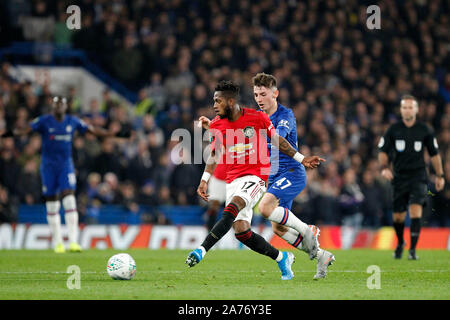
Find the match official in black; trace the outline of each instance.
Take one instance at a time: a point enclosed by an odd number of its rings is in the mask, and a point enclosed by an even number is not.
[[[416,120],[419,108],[417,99],[410,95],[402,96],[400,104],[400,112],[402,120],[390,126],[378,144],[379,151],[378,160],[382,170],[381,175],[392,182],[393,190],[393,224],[398,240],[398,244],[393,257],[400,260],[405,245],[403,237],[404,223],[408,206],[411,221],[410,230],[410,246],[408,259],[413,260],[418,260],[415,250],[420,233],[422,213],[428,191],[427,185],[428,181],[424,156],[424,148],[426,148],[430,156],[433,167],[436,174],[435,187],[438,192],[442,190],[445,183],[442,162],[438,150],[438,145],[432,130],[427,125]],[[393,164],[393,173],[390,168],[390,160]]]

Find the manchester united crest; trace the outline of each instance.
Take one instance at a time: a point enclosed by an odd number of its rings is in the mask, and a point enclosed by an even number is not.
[[[255,131],[253,127],[248,126],[243,129],[244,136],[249,139],[253,137],[255,135]]]

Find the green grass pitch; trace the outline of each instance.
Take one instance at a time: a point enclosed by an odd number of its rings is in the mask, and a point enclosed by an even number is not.
[[[450,252],[439,250],[418,250],[419,261],[408,261],[406,249],[402,260],[393,260],[391,251],[362,250],[334,251],[337,261],[329,270],[328,278],[318,281],[314,281],[316,262],[308,259],[304,252],[293,251],[296,256],[296,261],[293,266],[295,277],[292,281],[281,281],[279,271],[275,262],[268,258],[248,250],[211,250],[201,263],[190,269],[184,263],[188,250],[88,250],[81,253],[56,254],[52,251],[0,250],[0,300],[65,299],[77,299],[90,300],[97,299],[204,300],[284,300],[331,299],[336,300],[385,299],[393,300],[416,299],[450,299]],[[110,256],[120,252],[128,252],[136,260],[137,270],[135,278],[130,281],[111,280],[106,272],[106,263]],[[77,265],[80,269],[80,289],[68,289],[67,282],[71,274],[67,273],[67,268],[72,265]],[[368,266],[377,265],[381,270],[379,279],[380,289],[369,289],[367,285],[368,278],[374,275],[367,272]],[[368,279],[370,283],[375,284],[374,280]]]

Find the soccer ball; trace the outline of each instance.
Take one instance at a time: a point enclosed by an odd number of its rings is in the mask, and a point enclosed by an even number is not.
[[[107,272],[110,277],[116,280],[131,280],[135,276],[136,270],[136,264],[133,258],[129,254],[125,253],[120,253],[113,256],[108,260],[107,267]]]

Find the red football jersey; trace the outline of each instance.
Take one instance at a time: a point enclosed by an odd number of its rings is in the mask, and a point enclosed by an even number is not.
[[[224,162],[223,164],[218,164],[215,169],[213,173],[213,176],[218,179],[226,181],[227,175],[227,166]]]
[[[216,154],[219,154],[219,159],[224,159],[227,168],[226,182],[229,183],[239,177],[247,175],[255,175],[266,181],[270,173],[270,158],[267,143],[267,137],[271,138],[275,133],[275,129],[270,120],[267,114],[253,109],[241,108],[241,116],[235,121],[230,121],[226,118],[222,119],[218,116],[211,121],[210,126],[210,131],[212,138],[211,150],[216,150]],[[225,152],[224,158],[219,153]]]

